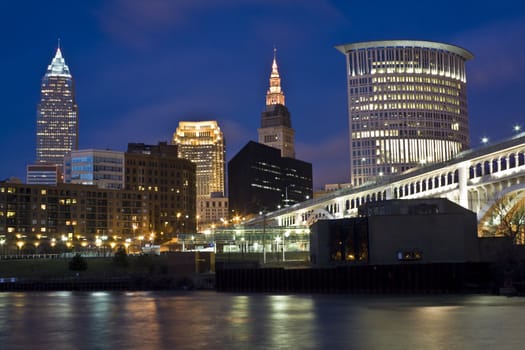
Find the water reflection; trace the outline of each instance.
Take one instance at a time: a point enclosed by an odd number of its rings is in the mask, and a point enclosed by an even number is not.
[[[453,348],[498,349],[519,349],[525,338],[520,330],[525,319],[523,299],[485,296],[457,297],[401,297],[334,295],[318,295],[220,294],[212,292],[164,293],[143,292],[131,293],[105,292],[62,292],[58,293],[0,293],[0,349],[102,349],[106,348],[179,349],[325,349],[333,348],[400,349],[449,349]]]

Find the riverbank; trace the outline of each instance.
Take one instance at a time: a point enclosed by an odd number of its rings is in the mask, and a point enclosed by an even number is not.
[[[169,290],[215,289],[215,280],[214,275],[204,275],[191,277],[177,277],[171,276],[161,277],[157,276],[137,275],[138,276],[92,278],[80,277],[44,279],[21,279],[13,278],[0,280],[0,292],[15,291],[144,291]]]
[[[127,256],[125,262],[116,262],[113,257],[100,257],[84,258],[88,268],[81,271],[71,270],[69,264],[72,258],[0,260],[0,291],[67,290],[158,290],[181,289],[207,289],[214,288],[214,274],[209,274],[209,269],[199,268],[207,257],[200,255],[198,265],[194,254],[178,253],[179,254],[159,255]]]
[[[342,266],[331,268],[308,268],[302,260],[281,262],[279,267],[276,261],[261,265],[259,261],[236,261],[219,257],[216,262],[214,256],[187,252],[159,255],[127,256],[124,264],[111,257],[84,258],[88,267],[82,271],[71,271],[69,264],[71,258],[23,260],[0,260],[0,291],[29,291],[82,290],[86,291],[103,290],[127,290],[131,291],[209,289],[225,292],[304,293],[406,294],[462,294],[467,293],[525,295],[525,264],[457,263],[427,264],[406,264],[376,266],[366,265]]]

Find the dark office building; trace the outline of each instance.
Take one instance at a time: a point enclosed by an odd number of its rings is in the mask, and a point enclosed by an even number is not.
[[[168,144],[161,141],[158,145],[146,145],[142,143],[130,143],[125,154],[125,185],[126,189],[142,191],[146,193],[148,198],[149,220],[141,220],[137,217],[137,222],[149,222],[149,227],[135,225],[136,235],[146,235],[153,231],[158,235],[160,240],[167,240],[179,233],[186,233],[195,232],[196,218],[196,174],[195,165],[189,160],[178,158],[177,146]]]
[[[271,211],[300,202],[312,197],[312,164],[297,159],[281,157],[281,150],[251,141],[250,141],[228,162],[228,183],[230,210],[236,215],[242,215],[257,214],[261,211]]]

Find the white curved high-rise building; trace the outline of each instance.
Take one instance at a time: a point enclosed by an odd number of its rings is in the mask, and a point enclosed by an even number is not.
[[[440,162],[448,159],[469,147],[469,133],[466,88],[466,75],[465,62],[474,57],[470,52],[462,48],[448,44],[425,41],[397,40],[354,43],[335,47],[346,56],[349,106],[351,176],[351,182],[355,187],[382,176],[398,173],[422,164]]]

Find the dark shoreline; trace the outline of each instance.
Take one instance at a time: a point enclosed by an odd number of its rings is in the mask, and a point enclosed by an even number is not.
[[[131,277],[90,278],[66,278],[44,279],[11,279],[0,284],[0,292],[23,291],[142,291],[167,290],[213,289],[214,285],[214,277],[212,281],[209,276],[197,279],[194,279],[186,277],[182,278],[166,277],[153,278],[145,276],[135,276]]]
[[[186,274],[133,274],[121,276],[74,276],[47,278],[40,277],[0,278],[0,292],[7,291],[146,291],[169,290],[214,290],[218,292],[263,293],[312,293],[335,294],[389,294],[393,295],[428,294],[452,294],[525,295],[525,285],[518,276],[509,279],[507,274],[494,268],[492,263],[441,263],[429,264],[340,266],[332,268],[324,268],[240,267],[236,264],[222,266],[214,273]]]

